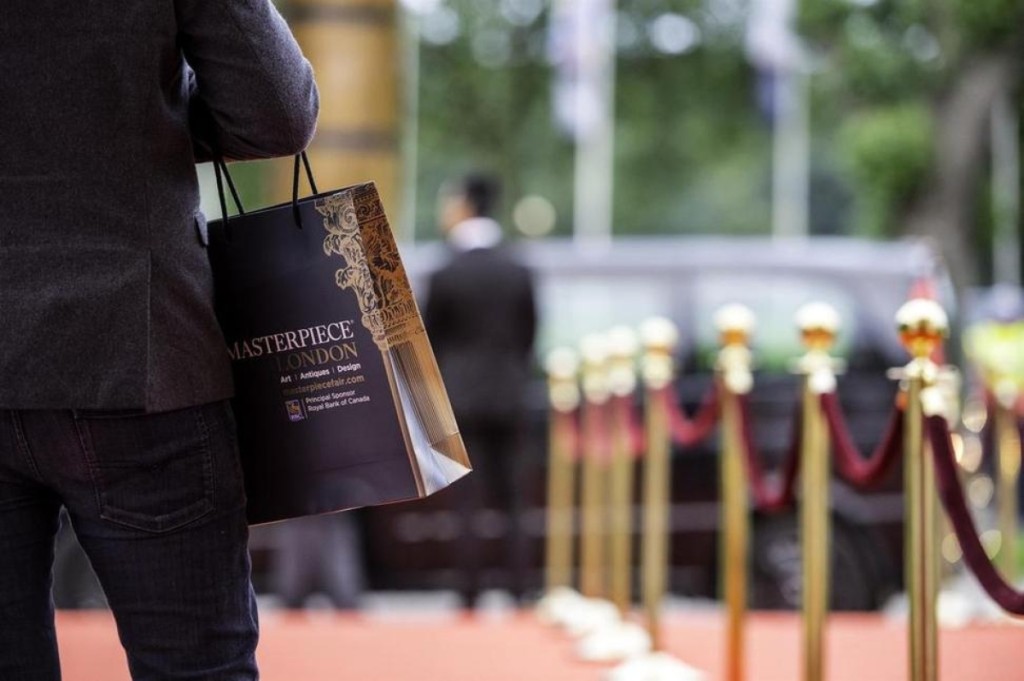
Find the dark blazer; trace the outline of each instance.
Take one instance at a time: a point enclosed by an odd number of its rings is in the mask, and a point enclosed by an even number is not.
[[[434,350],[457,418],[464,420],[477,419],[508,422],[519,417],[523,404],[523,395],[529,375],[531,353],[537,325],[537,314],[531,274],[502,247],[471,250],[455,254],[450,261],[432,276],[424,311],[424,322]]]
[[[211,275],[200,236],[206,220],[200,212],[195,164],[219,153],[233,160],[290,155],[305,148],[315,128],[318,98],[311,68],[269,0],[1,0],[0,5],[0,298],[0,408],[72,408],[169,410],[219,399],[232,394],[229,362],[213,311]]]

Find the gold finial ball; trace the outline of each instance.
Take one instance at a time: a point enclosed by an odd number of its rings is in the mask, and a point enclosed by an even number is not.
[[[907,302],[896,312],[896,321],[901,341],[910,354],[916,358],[929,358],[949,332],[949,322],[946,313],[938,303],[929,299],[917,298]]]
[[[635,391],[637,382],[636,375],[635,361],[639,344],[636,333],[629,327],[619,326],[608,331],[606,335],[610,356],[608,379],[610,388],[613,394],[624,397],[630,395]]]
[[[804,305],[797,310],[796,317],[796,323],[799,328],[804,345],[810,350],[826,351],[833,346],[841,324],[839,314],[832,306],[822,302],[813,302]]]
[[[640,328],[640,336],[644,345],[649,351],[656,350],[671,352],[679,341],[679,333],[675,324],[669,319],[662,317],[652,317],[643,322]]]
[[[637,354],[639,347],[639,343],[636,332],[631,328],[627,326],[617,326],[608,331],[606,336],[609,352],[613,357],[622,358],[631,358]]]
[[[561,347],[553,350],[546,356],[545,367],[548,375],[554,378],[569,380],[574,379],[577,374],[579,367],[579,359],[577,353],[570,348],[566,347]]]
[[[584,364],[590,366],[601,365],[605,363],[609,356],[609,345],[605,335],[596,333],[584,336],[580,343],[580,351]]]
[[[730,304],[719,309],[714,316],[714,325],[720,335],[722,345],[747,345],[756,325],[756,318],[752,310],[744,305],[736,304]]]

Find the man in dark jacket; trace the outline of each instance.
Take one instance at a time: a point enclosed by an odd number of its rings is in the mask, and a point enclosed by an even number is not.
[[[0,293],[0,679],[60,679],[50,586],[53,540],[64,505],[107,595],[134,679],[255,680],[256,609],[249,577],[245,499],[229,403],[232,387],[228,356],[214,315],[211,276],[202,240],[206,220],[200,212],[195,163],[217,156],[235,160],[295,154],[306,146],[314,131],[319,102],[311,68],[270,0],[113,0],[102,2],[3,1],[0,14]]]
[[[537,322],[532,274],[509,254],[501,242],[501,226],[492,218],[499,198],[499,185],[494,178],[473,174],[442,190],[439,219],[453,253],[450,261],[431,278],[424,319],[475,472],[454,494],[459,495],[465,511],[459,558],[465,571],[462,595],[471,606],[481,590],[482,538],[494,530],[482,526],[479,509],[484,506],[496,507],[506,512],[505,567],[512,573],[508,586],[515,596],[521,596],[524,558],[516,480],[524,394]]]

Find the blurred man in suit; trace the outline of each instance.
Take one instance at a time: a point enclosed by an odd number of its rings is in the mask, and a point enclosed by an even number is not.
[[[459,497],[464,524],[458,558],[465,573],[461,591],[467,606],[473,606],[482,587],[481,574],[483,563],[482,540],[487,536],[500,534],[497,527],[488,527],[478,510],[494,506],[505,513],[504,559],[511,576],[507,586],[517,599],[523,591],[524,556],[518,490],[518,459],[524,397],[537,322],[533,282],[530,272],[509,253],[502,240],[502,228],[494,218],[501,188],[496,178],[474,173],[442,188],[439,204],[439,221],[452,252],[449,260],[431,279],[424,318],[475,473],[453,492]]]

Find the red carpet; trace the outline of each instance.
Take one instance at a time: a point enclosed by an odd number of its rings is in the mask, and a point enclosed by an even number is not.
[[[369,619],[319,614],[292,616],[264,614],[259,658],[265,681],[600,681],[603,667],[575,661],[570,640],[557,631],[547,630],[526,615],[504,620],[488,620],[389,616]],[[829,636],[828,681],[900,681],[905,678],[905,629],[873,615],[846,615],[833,618]],[[941,681],[1024,681],[1024,628],[1012,625],[989,625],[941,632]],[[124,660],[109,614],[59,613],[58,629],[66,681],[129,681]],[[758,614],[750,620],[747,681],[799,681],[799,620],[793,615]],[[685,661],[709,672],[709,681],[719,678],[722,658],[720,621],[714,614],[676,615],[667,621],[667,642],[671,652]]]

